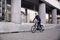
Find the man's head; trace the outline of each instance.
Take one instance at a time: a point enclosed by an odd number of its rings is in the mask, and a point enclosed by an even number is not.
[[[38,13],[35,13],[35,15],[38,15]]]

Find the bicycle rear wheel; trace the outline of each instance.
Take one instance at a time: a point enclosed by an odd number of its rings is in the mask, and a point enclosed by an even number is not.
[[[34,33],[36,32],[36,27],[34,26],[31,27],[31,32]]]
[[[43,32],[44,31],[43,27],[45,26],[41,25],[40,26],[42,27],[38,28],[41,30],[38,31]]]

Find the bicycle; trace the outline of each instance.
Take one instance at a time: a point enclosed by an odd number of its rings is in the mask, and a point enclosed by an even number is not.
[[[34,33],[36,32],[37,28],[38,22],[36,22],[35,25],[34,24],[31,28],[31,32]],[[39,26],[41,27],[38,27],[40,32],[43,32],[44,31],[43,27],[45,26],[41,25]]]

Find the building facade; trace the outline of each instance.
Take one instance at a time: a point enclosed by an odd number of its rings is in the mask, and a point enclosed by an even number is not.
[[[5,21],[10,21],[16,23],[20,23],[21,25],[22,21],[24,23],[31,23],[33,19],[35,16],[35,14],[33,13],[38,13],[41,19],[41,23],[44,24],[49,23],[56,24],[60,22],[60,1],[58,0],[9,0],[11,1],[7,0],[3,2],[5,2],[5,11],[8,11],[3,13],[6,13],[4,14],[5,16],[4,17]],[[2,2],[1,0],[0,4]],[[10,6],[8,6],[9,3]],[[0,10],[2,11],[3,9]],[[2,8],[2,6],[0,7]],[[33,14],[34,16],[32,16]],[[6,6],[6,4],[7,4],[7,5]],[[23,8],[23,9],[22,10],[22,8]],[[30,11],[31,11],[31,12],[30,13]],[[1,13],[2,15],[2,12]],[[8,15],[7,16],[7,14],[8,14]]]

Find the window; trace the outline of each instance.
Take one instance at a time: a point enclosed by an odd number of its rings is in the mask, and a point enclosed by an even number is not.
[[[22,23],[26,23],[26,17],[25,8],[21,8],[21,17]]]
[[[27,13],[28,13],[27,17],[29,18],[27,18],[29,23],[32,23],[34,18],[35,18],[36,14],[35,16],[35,13],[39,13],[33,10],[28,9]]]

